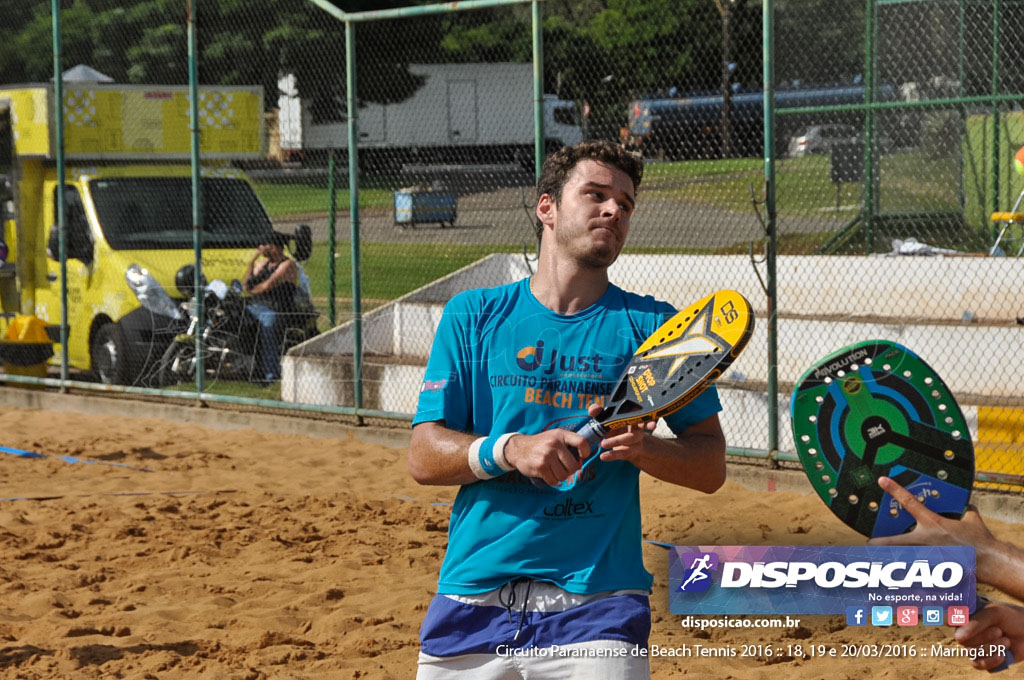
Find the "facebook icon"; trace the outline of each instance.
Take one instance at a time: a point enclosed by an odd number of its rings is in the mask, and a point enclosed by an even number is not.
[[[862,606],[848,606],[846,609],[846,620],[847,626],[866,626],[866,608]]]

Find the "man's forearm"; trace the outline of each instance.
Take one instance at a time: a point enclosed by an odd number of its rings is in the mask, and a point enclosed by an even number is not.
[[[468,462],[468,451],[476,436],[447,428],[437,423],[423,423],[414,427],[409,450],[409,467],[411,475],[418,483],[426,485],[463,485],[478,481]]]
[[[691,434],[674,439],[663,439],[650,435],[646,435],[642,452],[633,461],[641,470],[663,481],[711,494],[724,484],[726,475],[724,438],[711,433]]]
[[[506,437],[490,438],[482,442],[482,447],[491,446],[491,451],[476,449],[472,463],[480,462],[479,466],[470,463],[471,447],[478,436],[448,429],[438,422],[420,423],[414,428],[410,446],[409,461],[410,473],[418,483],[434,485],[461,485],[499,476],[505,471],[517,470],[525,476],[540,479],[552,486],[580,470],[580,462],[572,452],[588,443],[581,435],[560,428],[533,435],[510,433]]]
[[[978,580],[993,586],[1019,600],[1024,602],[1024,551],[1006,542],[995,539],[990,544],[975,546],[977,551]]]
[[[250,292],[250,281],[252,277],[254,266],[258,254],[252,258],[248,264],[242,279],[243,289],[246,292]]]

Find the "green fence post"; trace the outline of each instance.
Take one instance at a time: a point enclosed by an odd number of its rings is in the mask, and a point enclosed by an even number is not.
[[[204,365],[202,347],[202,331],[204,320],[202,285],[202,208],[200,138],[200,124],[198,104],[198,80],[197,63],[198,57],[196,27],[196,4],[199,0],[186,0],[187,16],[188,60],[189,84],[192,186],[193,245],[195,262],[194,281],[195,302],[196,306],[195,312],[198,324],[195,341],[196,363],[196,395],[198,400],[204,390]]]
[[[966,69],[965,65],[966,53],[966,0],[958,0],[958,39],[957,94],[961,99],[965,94]],[[970,148],[969,135],[967,128],[967,112],[965,106],[959,105],[956,110],[961,119],[963,135],[960,147],[960,151],[957,155],[957,167],[959,182],[958,204],[963,212],[966,221],[966,192],[964,188],[965,166],[965,155],[963,148],[965,144]],[[995,226],[993,224],[993,239]]]
[[[61,379],[60,392],[67,392],[66,382],[69,378],[68,337],[69,333],[68,316],[67,269],[65,199],[66,172],[64,154],[65,145],[64,132],[64,105],[62,63],[61,20],[61,10],[59,0],[51,0],[52,19],[54,84],[54,106],[57,188],[57,203],[58,253],[60,272],[61,325],[60,330],[61,354]]]
[[[990,212],[999,211],[1000,203],[1000,112],[997,104],[993,99],[992,116],[993,133],[992,144],[992,197],[990,207]],[[1000,43],[999,24],[1001,0],[993,0],[992,74],[991,79],[991,93],[994,98],[999,95],[999,55]]]
[[[348,133],[348,160],[350,195],[351,245],[354,344],[353,353],[353,373],[354,405],[358,413],[363,406],[362,381],[362,329],[361,306],[360,269],[358,151],[358,138],[356,80],[355,24],[351,21],[345,21],[346,49],[346,70]],[[362,417],[357,415],[358,422],[362,423]]]
[[[535,177],[539,179],[545,155],[543,83],[543,47],[541,14],[539,0],[533,0],[531,7],[533,50],[533,69],[535,132]]]
[[[334,328],[336,320],[335,298],[336,292],[336,205],[335,162],[335,152],[333,148],[329,150],[329,169],[328,184],[329,202],[328,247],[328,315],[329,325]]]
[[[768,453],[773,464],[777,459],[779,445],[778,422],[778,369],[777,320],[777,222],[775,168],[775,140],[774,35],[774,0],[763,0],[763,83],[765,204],[768,239],[766,262],[767,314],[768,320],[767,339],[768,349],[767,393],[768,405]]]
[[[875,80],[875,60],[876,0],[866,0],[864,99],[865,106],[864,115],[864,211],[865,253],[870,254],[873,248],[873,235],[872,230],[877,201],[876,194],[872,137],[874,126],[874,113],[873,108]]]

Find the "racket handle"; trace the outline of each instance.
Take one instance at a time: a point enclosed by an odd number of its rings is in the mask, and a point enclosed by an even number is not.
[[[1003,671],[1007,669],[1012,665],[1016,663],[1016,660],[1012,652],[1008,648],[1005,653],[1004,661],[998,666],[994,668],[989,670],[990,673],[994,673]]]
[[[988,670],[989,673],[995,673],[1002,672],[1017,662],[1011,650],[1007,649],[1003,661],[1000,665]],[[993,602],[989,598],[978,594],[977,597],[978,606],[975,611],[975,613]]]
[[[595,420],[591,419],[577,432],[587,440],[590,445],[591,449],[607,436],[609,430]],[[581,454],[579,457],[582,458]]]
[[[590,419],[576,432],[586,439],[591,451],[607,435],[608,431],[603,425],[592,419]],[[544,489],[551,488],[546,482],[539,478],[529,478],[535,487]],[[570,448],[578,460],[582,460],[584,457],[582,452],[577,449]]]

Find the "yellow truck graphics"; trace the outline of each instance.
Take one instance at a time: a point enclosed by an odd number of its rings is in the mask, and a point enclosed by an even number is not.
[[[185,86],[135,86],[91,84],[65,84],[63,113],[65,120],[65,155],[68,160],[190,160],[189,98]],[[205,159],[259,158],[264,149],[263,128],[262,87],[220,87],[199,89],[200,151]],[[14,136],[14,151],[17,156],[55,158],[55,129],[53,121],[53,89],[48,84],[0,87],[0,100],[9,99]]]
[[[65,191],[65,231],[70,365],[85,370],[94,369],[98,354],[105,361],[133,359],[103,379],[115,382],[133,382],[147,355],[152,353],[145,321],[134,318],[141,305],[125,281],[126,270],[132,263],[146,268],[172,297],[181,297],[173,279],[180,268],[194,260],[191,191],[189,95],[185,86],[144,86],[68,83],[64,98],[66,178]],[[0,295],[5,313],[33,314],[53,324],[60,323],[60,265],[57,259],[57,182],[53,87],[46,85],[0,86],[0,223],[10,254],[0,269]],[[208,280],[240,278],[257,244],[274,228],[247,178],[227,160],[264,157],[263,96],[261,87],[200,88],[199,97],[203,198],[203,271]]]

